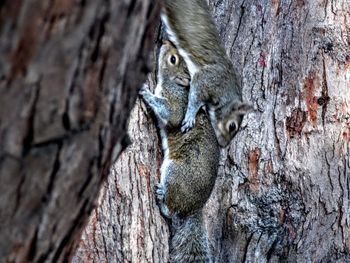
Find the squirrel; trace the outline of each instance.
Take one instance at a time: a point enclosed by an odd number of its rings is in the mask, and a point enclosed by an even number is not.
[[[209,13],[208,7],[204,0],[163,0],[163,6],[161,15],[161,19],[164,24],[170,40],[174,43],[180,54],[184,59],[188,68],[191,77],[188,107],[182,125],[182,132],[186,132],[194,127],[197,113],[201,107],[206,106],[220,146],[224,147],[228,145],[239,129],[244,115],[252,109],[252,106],[242,101],[242,93],[241,88],[231,61],[228,57],[220,41],[219,35],[215,25]]]
[[[161,177],[160,182],[156,187],[156,198],[161,214],[171,222],[170,252],[169,263],[202,262],[211,262],[207,234],[203,224],[202,210],[212,191],[216,180],[220,154],[220,148],[216,138],[215,132],[205,112],[201,110],[196,117],[197,121],[193,128],[185,133],[181,133],[181,124],[187,108],[190,77],[184,59],[180,56],[174,45],[168,41],[164,41],[160,49],[158,60],[158,71],[157,78],[158,82],[155,89],[155,94],[152,94],[146,84],[140,89],[140,94],[146,104],[152,109],[158,120],[163,151],[163,161],[161,167]]]

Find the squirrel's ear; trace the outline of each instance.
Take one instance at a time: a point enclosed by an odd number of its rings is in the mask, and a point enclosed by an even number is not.
[[[236,108],[236,111],[243,115],[253,111],[254,109],[252,105],[244,102],[240,103],[239,103]]]
[[[171,42],[169,40],[165,39],[162,40],[162,45],[169,45],[167,46],[171,45]]]
[[[174,44],[168,39],[163,39],[162,41],[162,45],[166,45],[171,47],[176,48]]]

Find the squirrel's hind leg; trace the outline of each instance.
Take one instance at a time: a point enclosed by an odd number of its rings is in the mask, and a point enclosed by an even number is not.
[[[164,217],[167,219],[170,219],[171,217],[171,213],[166,204],[165,203],[165,191],[166,191],[165,187],[161,184],[157,184],[155,187],[155,189],[156,201],[162,215]]]

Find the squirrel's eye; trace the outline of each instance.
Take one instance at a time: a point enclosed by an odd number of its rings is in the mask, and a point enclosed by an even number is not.
[[[176,57],[173,55],[171,55],[170,59],[170,63],[174,65],[176,64]]]
[[[234,122],[236,121],[231,121],[233,122],[229,123],[228,128],[228,130],[230,133],[236,131],[237,127],[236,123]]]

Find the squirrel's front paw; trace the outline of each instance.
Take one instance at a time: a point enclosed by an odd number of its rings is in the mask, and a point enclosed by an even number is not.
[[[194,127],[195,123],[195,118],[188,118],[186,116],[182,123],[181,131],[184,133],[185,133]]]
[[[139,96],[140,95],[143,97],[151,93],[149,89],[149,86],[147,84],[143,84],[143,85],[140,90],[139,92]]]

